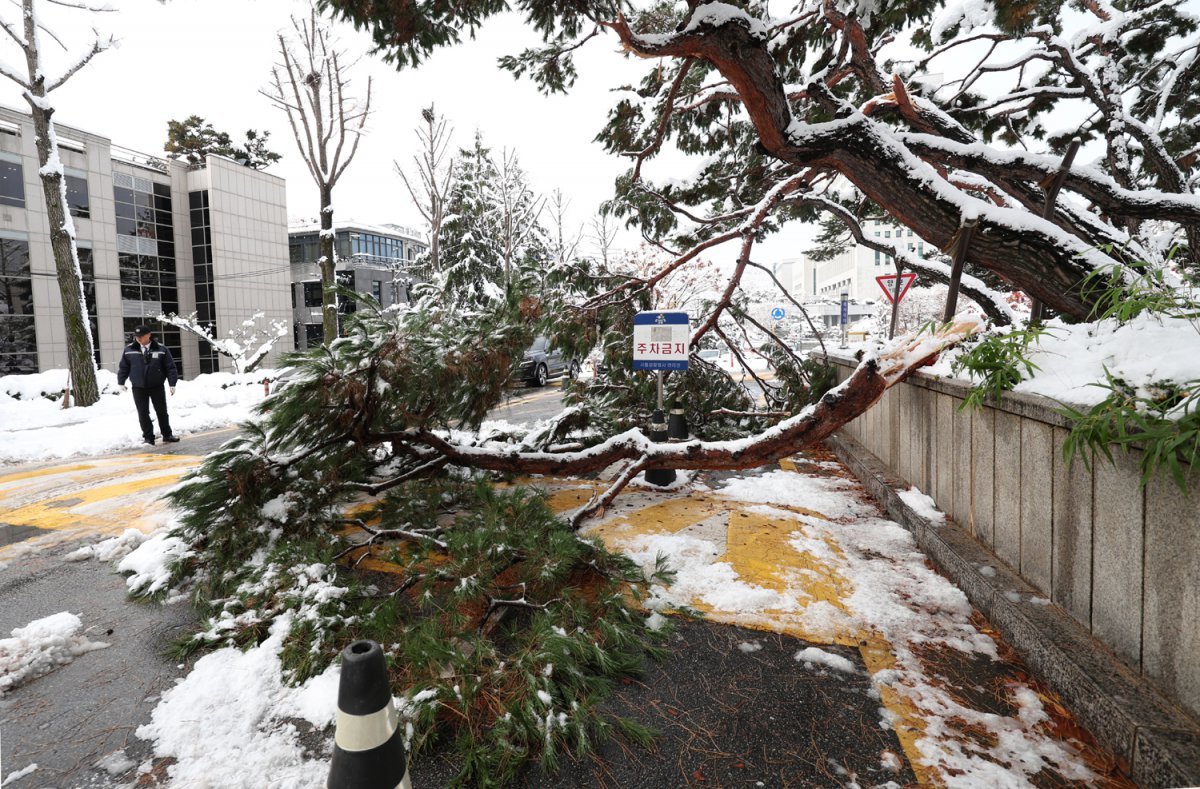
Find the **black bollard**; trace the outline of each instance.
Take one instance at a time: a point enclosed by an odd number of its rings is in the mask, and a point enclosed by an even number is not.
[[[689,436],[684,408],[672,408],[669,413],[667,429],[667,437],[672,440],[686,440]]]
[[[656,442],[665,442],[668,438],[668,428],[665,420],[665,416],[662,410],[655,410],[652,414],[649,429],[649,438]],[[644,475],[647,483],[662,486],[671,485],[676,479],[676,471],[672,469],[647,469]]]
[[[361,639],[343,650],[335,733],[335,743],[327,785],[327,789],[412,789],[407,767],[407,758],[397,712],[393,701],[383,653],[379,643]]]

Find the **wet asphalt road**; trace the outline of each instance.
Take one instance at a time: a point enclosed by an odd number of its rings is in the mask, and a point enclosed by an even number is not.
[[[106,642],[110,647],[81,655],[73,662],[7,694],[0,701],[4,776],[36,762],[40,768],[26,777],[5,785],[5,789],[30,789],[34,787],[101,787],[114,785],[111,775],[95,766],[104,757],[122,749],[134,765],[150,757],[150,746],[133,735],[137,726],[147,722],[160,694],[185,672],[166,653],[173,638],[186,634],[196,619],[186,602],[169,605],[139,604],[126,599],[124,577],[114,573],[109,564],[91,560],[73,562],[62,560],[77,545],[69,544],[52,551],[23,558],[18,565],[0,572],[0,635],[7,636],[12,629],[64,610],[81,615],[88,640]]]

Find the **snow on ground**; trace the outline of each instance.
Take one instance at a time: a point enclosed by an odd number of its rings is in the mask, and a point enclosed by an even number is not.
[[[43,393],[61,393],[66,384],[66,370],[55,370],[38,374],[0,377],[0,463],[14,463],[103,454],[142,446],[142,437],[132,394],[119,391],[114,372],[98,370],[101,398],[94,406],[61,408],[61,400],[49,400]],[[175,394],[166,397],[172,430],[179,435],[228,426],[251,417],[251,409],[265,398],[263,380],[276,377],[276,370],[262,370],[237,376],[227,373],[205,374],[191,380],[179,380]]]
[[[252,785],[289,787],[296,789],[324,787],[328,774],[328,753],[316,759],[306,758],[296,725],[288,719],[302,719],[321,730],[335,719],[339,669],[334,666],[295,689],[282,683],[279,654],[292,620],[288,614],[274,623],[267,641],[245,652],[234,648],[222,648],[199,659],[190,674],[167,692],[153,712],[151,722],[138,728],[137,737],[153,741],[157,757],[174,757],[177,761],[168,768],[173,787],[203,786],[212,789]]]
[[[0,697],[18,686],[71,662],[80,655],[108,647],[107,643],[91,641],[80,633],[83,626],[79,616],[68,612],[61,612],[31,622],[23,627],[12,629],[10,638],[0,640]]]
[[[18,780],[27,776],[33,773],[39,769],[38,763],[32,763],[24,768],[8,774],[7,776],[0,775],[0,788],[14,784]]]

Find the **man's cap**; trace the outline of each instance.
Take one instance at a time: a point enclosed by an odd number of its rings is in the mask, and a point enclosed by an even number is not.
[[[153,329],[151,327],[144,325],[138,325],[134,327],[133,334],[139,337],[148,334],[152,333]]]

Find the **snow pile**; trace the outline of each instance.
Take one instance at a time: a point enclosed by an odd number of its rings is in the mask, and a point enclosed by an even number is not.
[[[907,490],[897,492],[900,499],[919,516],[935,524],[945,523],[946,515],[938,509],[934,500],[915,486]]]
[[[307,760],[296,725],[286,719],[299,718],[322,730],[334,722],[340,669],[335,665],[297,688],[286,687],[281,680],[280,652],[293,620],[287,614],[273,624],[266,642],[244,652],[235,648],[222,648],[199,659],[188,676],[164,694],[149,723],[138,728],[136,736],[153,742],[156,756],[177,759],[168,769],[174,786],[241,787],[250,782],[299,789],[324,787],[328,772],[328,759]]]
[[[127,587],[131,593],[141,595],[152,595],[166,588],[171,579],[170,567],[173,562],[187,556],[190,552],[188,545],[181,539],[170,534],[170,529],[161,529],[153,534],[123,558],[117,566],[118,571],[131,574],[127,580]]]
[[[0,697],[18,686],[71,662],[77,657],[88,652],[106,648],[108,644],[89,640],[80,634],[82,623],[79,617],[69,612],[61,612],[33,621],[24,627],[12,629],[10,639],[0,639]]]
[[[15,783],[16,781],[29,775],[39,769],[38,763],[33,763],[20,770],[11,773],[6,776],[0,775],[0,787],[8,786]]]
[[[1144,394],[1152,394],[1158,383],[1165,381],[1181,383],[1200,380],[1200,327],[1195,322],[1180,318],[1161,318],[1144,313],[1122,325],[1110,320],[1097,323],[1067,324],[1057,319],[1046,322],[1047,333],[1031,348],[1029,358],[1037,368],[1032,376],[1015,387],[1014,391],[1040,395],[1077,406],[1091,406],[1106,398],[1108,391],[1094,385],[1106,381],[1106,370]],[[953,378],[951,362],[962,350],[947,354],[926,371],[932,374]]]
[[[61,393],[66,384],[66,370],[52,370],[42,374],[0,376],[0,464],[100,454],[142,446],[142,437],[132,396],[116,387],[116,374],[103,370],[97,371],[101,392],[100,401],[89,407],[61,408],[61,400],[46,399],[46,393]],[[250,419],[253,410],[265,397],[262,380],[277,378],[277,371],[266,370],[244,375],[221,373],[201,375],[192,380],[179,380],[175,394],[167,397],[171,425],[177,436],[222,427]]]
[[[96,544],[82,547],[68,554],[64,558],[68,561],[81,561],[92,558],[102,561],[115,561],[125,557],[147,540],[148,535],[137,529],[127,529],[121,535],[104,540]]]
[[[848,674],[854,674],[858,672],[852,661],[841,656],[816,647],[808,647],[797,652],[794,656],[795,660],[804,664],[806,668],[811,669],[817,666],[824,667]]]

